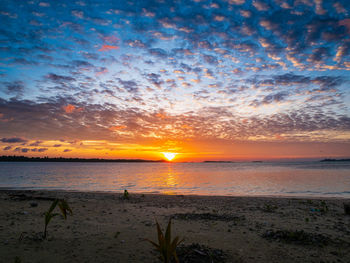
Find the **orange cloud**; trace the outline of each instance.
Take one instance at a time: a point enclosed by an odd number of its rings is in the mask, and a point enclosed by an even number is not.
[[[181,126],[181,128],[186,129],[192,129],[192,127],[186,124],[185,124]]]
[[[67,113],[72,113],[75,109],[76,107],[73,105],[69,104],[65,106],[63,106],[64,111]]]
[[[102,45],[102,47],[97,51],[107,51],[115,49],[119,49],[119,47],[118,46],[108,45]]]
[[[251,12],[247,10],[241,10],[240,12],[241,16],[248,18],[251,16]]]
[[[109,130],[114,131],[122,130],[123,129],[127,128],[127,127],[123,125],[119,125],[117,126],[113,126],[109,128]]]
[[[84,109],[82,108],[77,108],[73,105],[71,104],[67,104],[69,105],[63,106],[63,110],[67,113],[71,113],[75,111],[76,112],[80,112]]]
[[[220,22],[224,20],[226,18],[223,16],[218,16],[218,15],[214,17],[214,21],[215,20]]]
[[[158,118],[163,119],[167,118],[168,116],[166,114],[162,113],[157,113],[155,116]]]

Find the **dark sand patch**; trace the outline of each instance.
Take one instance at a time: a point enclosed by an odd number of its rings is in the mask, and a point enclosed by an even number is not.
[[[175,214],[171,216],[172,218],[182,220],[201,220],[220,221],[228,222],[233,221],[240,221],[245,220],[245,217],[243,216],[235,216],[227,214],[222,214],[202,213],[178,213],[180,214]]]
[[[177,248],[177,254],[180,262],[183,263],[223,263],[228,262],[228,255],[223,251],[224,250],[211,248],[197,243],[193,243],[191,244],[186,246],[182,245]],[[175,260],[171,261],[175,263]]]

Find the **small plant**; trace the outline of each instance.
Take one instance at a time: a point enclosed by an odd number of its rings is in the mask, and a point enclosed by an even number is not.
[[[53,213],[53,211],[56,207],[58,205],[61,212],[65,220],[67,217],[67,212],[71,215],[73,214],[71,209],[68,204],[64,199],[55,199],[51,205],[48,211],[45,212],[45,225],[43,237],[45,239],[47,235],[47,227],[50,222],[54,216],[58,215],[58,213]]]
[[[126,189],[124,190],[123,199],[125,199],[129,200],[129,194],[127,190]]]
[[[165,235],[164,235],[158,222],[156,220],[157,232],[158,240],[158,244],[148,239],[145,240],[149,241],[160,253],[160,259],[165,263],[169,263],[172,257],[174,257],[176,262],[179,263],[179,261],[176,253],[176,249],[179,244],[183,241],[183,239],[179,241],[179,237],[177,235],[172,241],[171,238],[171,219],[169,219],[168,225],[166,230]]]

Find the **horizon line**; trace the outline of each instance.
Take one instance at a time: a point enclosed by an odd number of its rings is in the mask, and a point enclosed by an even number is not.
[[[189,161],[170,161],[163,159],[154,160],[150,159],[142,159],[138,158],[134,159],[124,158],[109,159],[103,158],[92,158],[70,157],[50,157],[46,156],[42,157],[18,155],[2,155],[0,158],[0,162],[4,162],[34,161],[41,161],[76,162],[138,162],[146,162],[183,163],[227,163],[246,162],[255,163],[279,161],[350,161],[350,157],[342,157],[334,158],[320,157],[298,158],[299,157],[291,158],[278,158],[262,159],[256,158],[248,159],[216,160]]]

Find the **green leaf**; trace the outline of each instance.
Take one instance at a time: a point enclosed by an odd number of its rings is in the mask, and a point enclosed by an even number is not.
[[[45,223],[48,224],[51,220],[53,217],[59,215],[56,213],[50,213],[46,212],[45,215]]]
[[[60,200],[58,204],[62,214],[65,220],[67,217],[67,210],[72,216],[72,211],[67,202],[63,199],[61,200]]]
[[[176,263],[179,263],[179,260],[176,253],[176,249],[174,253],[174,255],[173,253]]]
[[[63,199],[55,199],[52,203],[49,209],[44,213],[45,219],[44,238],[46,238],[47,228],[48,224],[49,224],[53,217],[59,215],[58,213],[52,213],[58,203],[58,205],[64,218],[66,219],[67,215],[67,212],[69,212],[69,214],[72,214],[72,211],[67,202]]]
[[[159,244],[163,244],[162,243],[164,240],[164,236],[162,231],[158,222],[156,220],[157,232],[158,236],[158,240]]]
[[[51,213],[57,205],[59,201],[59,199],[55,199],[51,205],[48,211],[48,213]]]
[[[160,248],[160,246],[154,242],[148,239],[144,239],[147,240],[149,242],[159,250]]]
[[[165,240],[167,245],[170,245],[171,235],[171,220],[170,218],[168,224],[165,235]]]
[[[178,242],[179,238],[177,235],[173,241],[170,246],[170,250],[172,251],[176,251],[176,248],[179,243]]]

